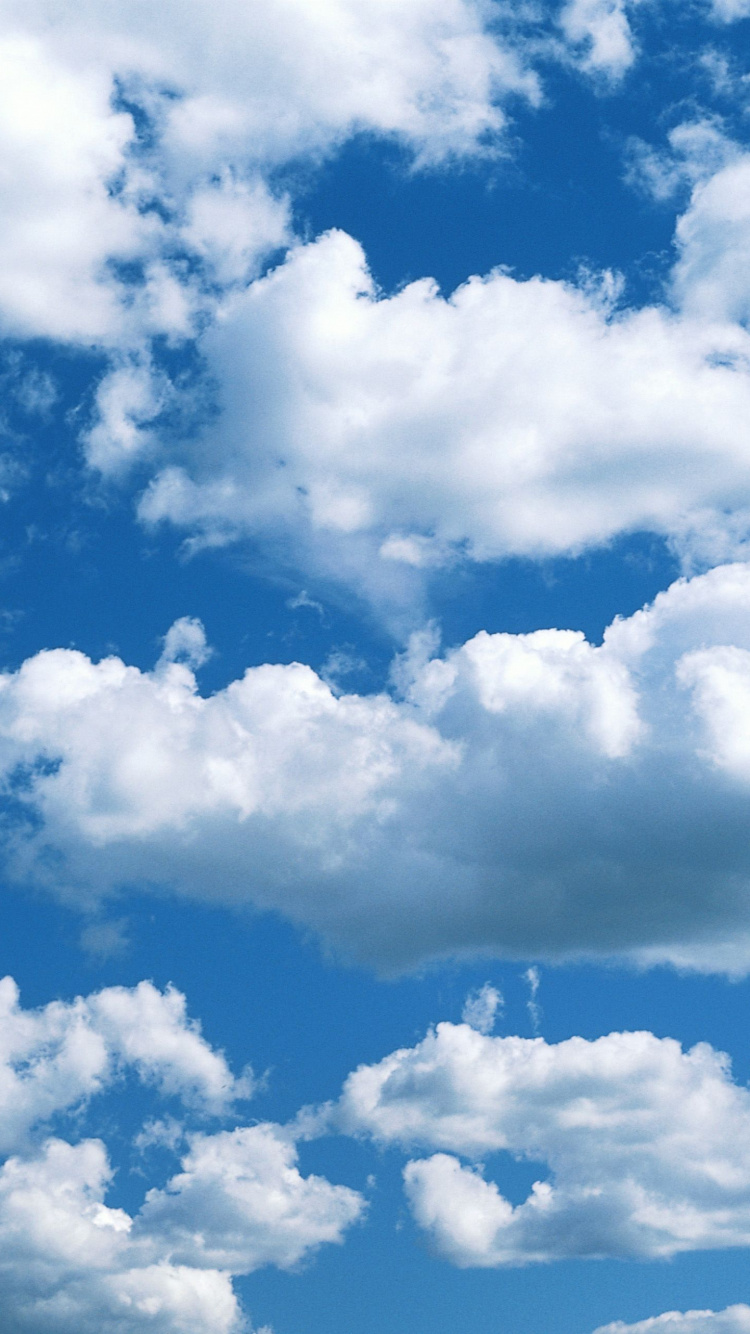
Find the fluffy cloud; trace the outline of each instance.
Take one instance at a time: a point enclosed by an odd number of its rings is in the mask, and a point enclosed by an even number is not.
[[[671,1311],[631,1325],[618,1321],[598,1329],[594,1334],[746,1334],[750,1327],[750,1307],[739,1303],[720,1312],[698,1310],[683,1312]]]
[[[750,1245],[750,1094],[731,1080],[727,1058],[703,1043],[684,1053],[678,1043],[646,1033],[614,1033],[592,1042],[576,1037],[552,1046],[540,1039],[484,1036],[467,1025],[442,1023],[414,1048],[400,1050],[373,1066],[363,1066],[350,1076],[333,1119],[349,1133],[368,1133],[381,1143],[439,1151],[408,1163],[404,1173],[406,1191],[417,1222],[430,1233],[438,1251],[458,1265],[491,1267],[557,1259],[606,1255],[664,1257],[686,1250]],[[514,1207],[502,1194],[502,1161],[491,1169],[499,1183],[486,1179],[483,1168],[460,1163],[456,1153],[475,1160],[500,1153],[549,1165],[550,1178],[535,1182],[527,1199]]]
[[[519,958],[622,954],[740,972],[750,963],[750,877],[746,833],[750,753],[750,566],[737,563],[676,584],[628,620],[615,620],[598,648],[574,630],[542,630],[526,635],[483,633],[440,656],[431,634],[417,635],[394,669],[398,695],[338,695],[307,666],[264,665],[204,699],[188,666],[169,657],[206,653],[197,623],[181,621],[167,637],[168,650],[153,672],[142,672],[112,657],[96,664],[75,650],[44,651],[0,679],[0,770],[11,804],[4,845],[6,873],[85,904],[130,884],[157,885],[204,900],[276,910],[319,932],[338,949],[390,970],[442,955],[480,951]]]
[[[178,1096],[185,1112],[224,1113],[250,1091],[247,1077],[238,1081],[186,1018],[184,998],[172,990],[162,994],[146,981],[131,989],[109,988],[71,1003],[55,1002],[38,1011],[21,1011],[12,979],[0,983],[2,1047],[0,1054],[0,1154],[15,1150],[0,1169],[0,1303],[7,1334],[135,1334],[143,1329],[162,1334],[251,1334],[232,1288],[232,1277],[271,1263],[287,1269],[325,1243],[341,1242],[344,1231],[363,1214],[364,1201],[356,1191],[298,1172],[295,1144],[280,1126],[264,1124],[190,1136],[179,1174],[147,1191],[142,1209],[134,1217],[105,1203],[113,1175],[105,1145],[87,1137],[74,1144],[56,1136],[40,1143],[40,1132],[52,1114],[76,1113],[78,1125],[83,1103],[112,1083],[122,1066],[131,1066],[161,1094]],[[137,1147],[159,1142],[172,1151],[184,1140],[184,1127],[170,1122],[173,1133],[158,1135],[152,1122],[137,1139]]]
[[[665,307],[613,309],[618,286],[611,276],[598,287],[535,279],[519,281],[503,271],[472,279],[447,299],[426,279],[387,297],[378,295],[359,244],[337,231],[291,251],[286,263],[229,302],[201,344],[220,389],[221,416],[187,455],[184,449],[156,475],[140,503],[146,522],[169,520],[210,544],[250,534],[277,549],[280,539],[299,567],[348,583],[388,609],[409,598],[430,568],[453,560],[574,554],[624,533],[646,529],[666,536],[686,557],[715,563],[743,550],[750,506],[745,470],[750,412],[750,336],[737,321],[745,312],[744,288],[738,280],[738,254],[747,244],[744,203],[750,159],[742,155],[697,188],[677,231],[681,255],[672,279],[681,312]]]
[[[675,293],[683,308],[694,317],[713,322],[738,321],[746,324],[750,316],[750,285],[743,261],[750,243],[750,153],[731,152],[731,144],[725,154],[731,159],[718,171],[696,185],[688,210],[679,220],[676,235],[679,251],[679,258],[674,274]]]
[[[48,1140],[35,1157],[10,1158],[0,1170],[0,1291],[4,1329],[13,1334],[136,1334],[142,1330],[165,1334],[251,1334],[232,1287],[232,1274],[245,1274],[267,1263],[287,1268],[325,1242],[341,1242],[344,1230],[363,1214],[363,1199],[354,1191],[315,1177],[302,1178],[296,1167],[294,1146],[283,1141],[279,1127],[262,1126],[196,1138],[182,1165],[185,1170],[162,1190],[150,1190],[142,1212],[134,1218],[104,1203],[112,1173],[103,1143],[89,1139],[73,1145],[59,1139]]]
[[[614,80],[620,78],[635,60],[636,51],[627,11],[639,0],[585,0],[568,0],[562,11],[559,21],[567,40],[574,49],[583,46],[582,67],[590,73],[602,75]]]
[[[0,1152],[6,1153],[23,1144],[31,1128],[58,1112],[76,1108],[112,1083],[123,1068],[133,1068],[141,1079],[205,1112],[220,1113],[230,1110],[236,1098],[249,1096],[253,1086],[249,1074],[238,1080],[233,1077],[222,1055],[212,1050],[195,1023],[187,1019],[185,998],[173,988],[162,993],[147,981],[133,988],[111,987],[69,1003],[56,1001],[35,1012],[21,1009],[17,987],[10,977],[0,982]]]
[[[568,0],[558,16],[472,0],[335,0],[313,6],[299,0],[249,5],[229,0],[218,10],[206,0],[167,0],[157,9],[141,0],[110,6],[102,0],[85,0],[62,15],[53,0],[8,0],[0,33],[0,164],[3,253],[0,268],[0,327],[7,332],[129,348],[155,333],[188,337],[211,301],[194,268],[200,265],[211,288],[250,280],[265,257],[290,240],[290,201],[269,186],[274,170],[304,158],[315,163],[353,134],[368,133],[400,141],[418,165],[432,166],[495,149],[506,125],[505,104],[513,97],[539,104],[542,86],[532,65],[545,55],[573,61],[592,74],[618,78],[636,56],[626,0]],[[738,0],[723,0],[722,18],[738,7]]]
[[[489,983],[485,983],[482,988],[468,996],[464,1005],[462,1013],[463,1021],[481,1033],[486,1034],[492,1032],[498,1010],[502,1011],[504,1003],[501,993]]]
[[[321,1244],[341,1241],[344,1230],[362,1215],[363,1198],[356,1192],[316,1176],[302,1177],[297,1167],[295,1144],[277,1127],[263,1124],[208,1136],[194,1136],[180,1173],[162,1190],[152,1190],[147,1197],[134,1235],[158,1239],[159,1246],[166,1246],[171,1257],[183,1263],[246,1273],[268,1264],[289,1268]]]
[[[499,103],[511,93],[538,100],[537,81],[493,25],[494,12],[467,0],[411,0],[400,4],[341,0],[313,7],[298,0],[277,0],[271,5],[224,4],[220,10],[203,0],[154,6],[135,0],[116,6],[88,0],[63,15],[51,0],[4,5],[0,47],[0,164],[3,252],[0,267],[0,326],[10,333],[129,347],[154,332],[186,337],[205,298],[186,259],[202,262],[211,283],[229,284],[252,277],[259,260],[289,239],[289,202],[270,191],[265,176],[282,163],[331,151],[354,132],[398,137],[423,164],[474,153],[496,138],[506,122]]]
[[[129,1241],[130,1218],[122,1211],[110,1209],[102,1202],[111,1174],[104,1149],[98,1141],[85,1141],[75,1146],[52,1139],[37,1158],[30,1160],[10,1159],[0,1171],[0,1283],[4,1326],[10,1334],[119,1334],[136,1334],[145,1328],[157,1334],[234,1334],[247,1330],[228,1275],[214,1270],[196,1270],[162,1261],[151,1265]]]

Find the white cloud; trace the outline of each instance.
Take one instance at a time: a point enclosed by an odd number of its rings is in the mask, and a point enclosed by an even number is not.
[[[108,260],[129,260],[141,254],[155,232],[156,218],[141,216],[133,201],[111,194],[108,186],[124,170],[126,150],[133,137],[133,122],[127,113],[112,111],[110,77],[93,67],[81,71],[59,62],[32,33],[9,30],[7,12],[0,40],[0,176],[4,182],[0,214],[3,242],[0,269],[0,328],[23,335],[41,334],[61,339],[102,338],[118,322],[116,285],[100,277]]]
[[[493,987],[490,983],[485,983],[481,988],[467,996],[462,1012],[462,1018],[464,1022],[481,1033],[486,1034],[491,1032],[494,1026],[497,1011],[502,1010],[504,1003],[502,995],[497,988]]]
[[[273,909],[321,933],[336,948],[389,969],[444,955],[477,951],[537,959],[610,954],[741,972],[750,965],[750,869],[745,832],[750,764],[750,566],[737,563],[676,584],[631,618],[613,622],[599,648],[572,630],[542,630],[526,635],[483,633],[439,656],[433,631],[417,636],[394,670],[401,696],[340,694],[303,664],[259,666],[206,699],[186,664],[161,660],[150,674],[111,658],[96,664],[75,650],[44,651],[0,679],[0,774],[13,793],[18,820],[5,831],[5,874],[49,889],[89,908],[115,889],[155,885],[204,900]]]
[[[252,1086],[250,1074],[235,1080],[221,1054],[212,1050],[195,1023],[187,1019],[185,998],[173,988],[161,993],[149,982],[140,982],[135,988],[111,987],[72,1002],[54,1002],[37,1011],[21,1009],[16,984],[8,976],[0,982],[0,1152],[8,1152],[23,1144],[35,1124],[48,1120],[55,1113],[76,1108],[113,1083],[122,1067],[130,1067],[146,1082],[156,1085],[162,1094],[178,1096],[184,1103],[215,1114],[229,1111],[237,1098],[249,1096]]]
[[[174,1153],[188,1140],[180,1171],[163,1186],[148,1188],[142,1210],[132,1215],[105,1202],[114,1175],[104,1143],[87,1137],[73,1144],[58,1136],[40,1142],[40,1135],[52,1115],[73,1114],[80,1133],[85,1102],[112,1084],[122,1067],[130,1066],[162,1096],[177,1095],[186,1115],[231,1112],[235,1099],[251,1092],[248,1076],[235,1080],[221,1055],[213,1051],[186,1017],[184,998],[172,989],[162,994],[146,981],[131,989],[113,987],[71,1003],[55,1002],[37,1011],[21,1011],[13,981],[0,982],[0,1154],[15,1153],[0,1166],[0,1301],[4,1334],[123,1334],[252,1334],[232,1288],[232,1277],[269,1264],[290,1268],[325,1243],[341,1242],[345,1230],[362,1216],[365,1204],[359,1192],[299,1172],[293,1139],[281,1127],[268,1124],[193,1135],[172,1117],[147,1121],[133,1145],[142,1152],[155,1144]]]
[[[739,1303],[719,1312],[708,1310],[696,1310],[684,1312],[672,1311],[632,1324],[617,1321],[597,1329],[594,1334],[746,1334],[750,1329],[750,1307]]]
[[[106,1207],[103,1200],[112,1175],[102,1143],[88,1139],[74,1146],[56,1138],[48,1142],[36,1159],[9,1159],[0,1172],[0,1282],[4,1323],[10,1334],[32,1331],[42,1334],[118,1334],[148,1328],[147,1319],[158,1334],[181,1334],[205,1329],[208,1334],[231,1334],[240,1328],[239,1309],[228,1276],[217,1272],[196,1273],[167,1263],[152,1267],[145,1255],[140,1258],[128,1239],[132,1220],[123,1211]]]
[[[303,1178],[296,1165],[297,1156],[294,1143],[278,1126],[264,1124],[211,1135],[194,1135],[180,1172],[163,1189],[149,1191],[134,1236],[155,1237],[178,1262],[245,1273],[270,1263],[286,1269],[295,1265],[313,1249],[325,1243],[341,1242],[345,1229],[362,1216],[363,1200],[357,1192],[313,1175]]]
[[[734,320],[745,308],[737,258],[746,240],[742,198],[750,159],[741,156],[698,187],[678,230],[680,256],[673,283],[687,314],[660,307],[612,311],[612,283],[573,285],[537,278],[521,282],[501,270],[470,281],[446,300],[427,279],[385,298],[378,294],[359,245],[339,231],[292,250],[286,263],[229,302],[201,344],[220,389],[221,416],[193,446],[168,456],[140,503],[146,522],[169,520],[209,544],[251,535],[277,550],[280,540],[298,568],[349,583],[392,615],[413,597],[432,567],[455,560],[574,554],[635,530],[664,534],[688,559],[725,560],[744,551],[750,506],[745,465],[750,414],[750,336]],[[734,249],[721,230],[738,234]]]
[[[9,1158],[0,1171],[0,1293],[4,1330],[11,1334],[152,1334],[252,1334],[232,1288],[232,1274],[243,1274],[268,1263],[288,1268],[325,1242],[341,1242],[344,1230],[363,1214],[363,1198],[349,1188],[334,1186],[319,1177],[303,1178],[296,1169],[294,1147],[283,1140],[279,1128],[261,1125],[227,1134],[197,1137],[183,1164],[184,1171],[161,1190],[150,1190],[143,1209],[135,1218],[104,1203],[112,1173],[103,1143],[89,1139],[73,1145],[59,1139],[48,1140],[35,1157]]]
[[[703,1043],[684,1053],[677,1042],[647,1033],[614,1033],[591,1042],[577,1037],[550,1046],[540,1038],[488,1037],[465,1025],[442,1023],[414,1048],[398,1050],[376,1065],[359,1067],[347,1080],[333,1123],[350,1133],[369,1133],[380,1143],[438,1152],[409,1162],[403,1176],[414,1215],[442,1254],[458,1265],[491,1267],[574,1257],[619,1256],[666,1257],[682,1251],[750,1245],[750,1093],[732,1081],[727,1058]],[[455,1155],[475,1160],[498,1153],[549,1165],[524,1202],[514,1206],[503,1196],[503,1159],[492,1164],[488,1181],[483,1168],[462,1163]]]
[[[164,647],[159,663],[165,665],[183,660],[189,667],[199,668],[210,658],[212,650],[207,644],[204,627],[199,619],[188,617],[181,617],[172,625],[164,638]]]
[[[750,0],[712,0],[712,10],[714,18],[720,22],[730,23],[750,16]]]
[[[735,153],[721,170],[696,185],[688,210],[678,221],[676,234],[679,256],[674,273],[674,289],[676,297],[688,314],[707,322],[738,321],[747,322],[750,317],[750,281],[747,277],[744,260],[750,240],[750,153]]]
[[[185,252],[204,262],[211,283],[228,284],[251,277],[260,259],[288,240],[289,202],[271,192],[263,174],[303,156],[318,158],[354,133],[369,132],[399,139],[419,162],[431,164],[485,150],[506,125],[500,103],[511,94],[538,100],[538,84],[510,43],[497,36],[496,13],[469,0],[404,0],[400,4],[339,0],[312,6],[300,0],[249,5],[230,0],[218,9],[207,0],[151,5],[135,0],[114,7],[99,0],[87,0],[62,14],[52,0],[12,0],[4,6],[0,42],[0,163],[3,252],[0,270],[0,326],[10,333],[119,346],[126,350],[153,332],[190,336],[195,309],[207,298],[182,262]],[[142,267],[140,281],[115,268],[123,262]]]
[[[722,170],[728,164],[742,157],[740,146],[728,137],[720,118],[704,116],[677,125],[667,135],[669,150],[659,150],[635,137],[628,140],[626,180],[657,200],[665,201],[686,185],[692,187],[707,181]]]
[[[612,80],[620,79],[636,58],[636,48],[628,16],[628,9],[635,6],[639,0],[568,0],[561,13],[559,21],[567,40],[573,48],[583,46],[582,67],[590,73],[603,75]]]

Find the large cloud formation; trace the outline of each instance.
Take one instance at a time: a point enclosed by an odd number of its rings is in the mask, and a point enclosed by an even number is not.
[[[277,910],[319,932],[339,950],[392,970],[434,957],[480,951],[510,956],[622,955],[741,972],[750,964],[750,868],[746,836],[750,770],[750,566],[737,563],[673,585],[644,610],[609,627],[600,647],[570,629],[478,636],[440,656],[429,633],[417,635],[395,666],[396,695],[338,695],[307,666],[259,666],[208,699],[201,697],[187,662],[170,660],[179,651],[198,661],[205,650],[196,622],[179,622],[167,639],[171,649],[151,673],[110,658],[94,664],[79,651],[43,651],[0,679],[0,768],[10,805],[5,837],[6,869],[17,881],[44,884],[84,906],[123,886],[156,884],[205,900]]]
[[[73,1112],[78,1130],[89,1100],[111,1088],[128,1068],[161,1096],[180,1100],[182,1114],[225,1115],[252,1091],[250,1075],[234,1079],[221,1053],[215,1053],[186,1014],[185,999],[173,989],[162,993],[145,981],[132,989],[113,987],[71,1002],[55,1002],[35,1012],[19,1008],[17,987],[8,977],[1,982],[2,1032],[0,1055],[0,1259],[0,1297],[4,1330],[11,1334],[132,1334],[145,1329],[157,1334],[251,1334],[232,1287],[232,1277],[271,1264],[287,1268],[325,1243],[338,1242],[364,1209],[357,1192],[299,1172],[293,1139],[279,1126],[264,1124],[189,1134],[180,1172],[147,1191],[141,1211],[134,1216],[105,1204],[113,1173],[104,1143],[83,1137],[71,1142],[47,1131]]]
[[[750,1245],[750,1093],[732,1082],[727,1058],[702,1043],[686,1053],[673,1039],[659,1039],[650,1033],[614,1033],[590,1042],[576,1036],[552,1046],[540,1038],[489,1037],[466,1025],[442,1023],[414,1048],[398,1050],[376,1065],[360,1067],[347,1081],[340,1103],[331,1113],[334,1123],[349,1133],[367,1133],[380,1143],[438,1152],[409,1161],[404,1171],[405,1188],[416,1220],[429,1233],[438,1252],[459,1266],[494,1267],[577,1257],[618,1256],[667,1257],[681,1251]],[[549,1179],[536,1180],[527,1199],[514,1207],[502,1194],[502,1157],[488,1170],[499,1181],[488,1180],[481,1166],[463,1164],[456,1154],[477,1162],[498,1153],[549,1165]]]

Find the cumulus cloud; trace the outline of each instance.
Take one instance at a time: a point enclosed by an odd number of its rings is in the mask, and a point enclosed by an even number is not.
[[[169,520],[198,540],[215,544],[250,535],[277,551],[281,537],[290,562],[331,579],[345,581],[389,612],[412,601],[433,567],[459,560],[573,555],[627,532],[648,530],[665,536],[686,560],[717,562],[743,553],[750,507],[745,468],[750,410],[750,337],[739,321],[747,305],[738,257],[747,247],[744,197],[750,157],[730,154],[733,160],[698,185],[678,228],[679,257],[671,285],[677,307],[618,308],[615,278],[579,285],[536,278],[521,282],[502,270],[471,279],[446,299],[429,279],[415,282],[387,298],[378,293],[359,244],[338,230],[292,250],[285,263],[229,302],[201,342],[219,388],[221,414],[194,446],[166,456],[140,502],[140,515],[148,523]]]
[[[685,1312],[672,1311],[632,1324],[617,1321],[598,1329],[594,1334],[746,1334],[750,1327],[750,1307],[739,1303],[719,1312],[708,1310],[696,1310]]]
[[[4,7],[0,46],[0,175],[13,186],[2,192],[3,261],[0,274],[0,327],[16,335],[127,347],[154,332],[188,336],[202,299],[193,266],[202,264],[209,284],[229,285],[252,277],[261,259],[289,239],[289,202],[269,188],[267,173],[305,155],[315,160],[354,133],[368,132],[399,139],[418,162],[432,164],[486,149],[506,125],[501,103],[511,94],[538,100],[538,82],[510,42],[499,36],[493,14],[469,0],[408,0],[400,5],[339,0],[325,7],[284,0],[268,5],[224,4],[220,10],[203,0],[154,7],[137,0],[116,6],[89,0],[62,15],[51,0],[12,1]]]
[[[579,58],[584,69],[593,74],[603,75],[611,80],[618,80],[633,63],[636,57],[636,48],[629,20],[628,10],[635,7],[639,0],[568,0],[561,13],[559,21],[567,40],[573,49],[584,48]]]
[[[742,973],[750,962],[750,868],[745,830],[750,762],[750,565],[736,564],[676,583],[645,609],[609,627],[599,647],[572,630],[541,630],[525,635],[483,633],[440,655],[433,634],[418,635],[397,664],[398,696],[342,694],[302,664],[259,666],[206,699],[186,663],[162,660],[148,673],[111,658],[95,663],[71,649],[42,652],[0,678],[0,773],[14,812],[4,834],[5,872],[17,882],[41,885],[86,907],[129,885],[154,885],[207,901],[275,910],[318,932],[340,951],[393,970],[435,957],[476,952],[536,959],[620,955]],[[169,635],[166,642],[194,653],[203,643],[190,621],[190,644]]]
[[[287,1268],[325,1242],[341,1242],[344,1230],[363,1214],[363,1197],[346,1187],[334,1186],[318,1176],[303,1178],[295,1166],[294,1146],[282,1140],[279,1128],[262,1125],[230,1133],[196,1137],[179,1176],[148,1194],[143,1210],[135,1218],[104,1203],[112,1173],[103,1143],[88,1139],[74,1145],[57,1138],[46,1142],[35,1157],[9,1158],[0,1171],[0,1296],[3,1306],[3,1328],[11,1334],[134,1334],[142,1330],[171,1334],[252,1334],[232,1288],[232,1275],[247,1273],[267,1263]]]
[[[741,257],[746,255],[750,237],[750,153],[727,153],[729,161],[717,172],[696,185],[689,207],[677,224],[676,237],[679,255],[673,278],[676,298],[691,316],[710,322],[737,321],[746,324],[750,316],[750,284]]]
[[[175,1095],[189,1105],[213,1114],[229,1111],[237,1098],[248,1097],[252,1090],[251,1075],[236,1080],[222,1055],[214,1051],[201,1035],[199,1026],[187,1018],[185,997],[173,988],[161,993],[150,982],[140,982],[135,988],[111,987],[71,1002],[56,1001],[35,1012],[20,1008],[18,989],[9,976],[0,982],[0,1152],[8,1153],[24,1143],[32,1128],[58,1112],[77,1108],[111,1084],[125,1067],[133,1069],[144,1082],[155,1085],[163,1095]]]
[[[685,1250],[750,1245],[750,1094],[732,1081],[727,1058],[704,1043],[685,1053],[673,1039],[660,1039],[649,1033],[614,1033],[591,1042],[578,1037],[550,1046],[540,1038],[488,1037],[465,1025],[442,1023],[414,1048],[400,1049],[374,1066],[362,1066],[348,1078],[333,1120],[350,1133],[368,1133],[380,1143],[438,1152],[409,1161],[404,1172],[405,1188],[416,1219],[430,1234],[439,1253],[460,1266],[492,1267],[575,1257],[618,1256],[666,1257]],[[502,1159],[492,1165],[490,1181],[477,1161],[496,1153],[547,1164],[550,1173],[535,1182],[525,1202],[513,1206],[502,1194]]]
[[[269,1263],[289,1269],[320,1244],[341,1241],[345,1229],[362,1216],[363,1198],[356,1192],[316,1176],[303,1177],[298,1170],[295,1144],[279,1127],[263,1124],[208,1136],[194,1136],[181,1173],[170,1180],[164,1190],[153,1190],[148,1193],[134,1236],[156,1237],[174,1259],[187,1264],[247,1273]]]
[[[59,1140],[50,1140],[35,1160],[9,1159],[0,1171],[0,1290],[2,1294],[4,1327],[12,1334],[109,1334],[135,1334],[147,1328],[157,1334],[234,1334],[247,1330],[228,1274],[173,1265],[165,1259],[152,1265],[128,1239],[132,1220],[122,1210],[108,1208],[102,1201],[112,1175],[102,1143],[90,1139],[74,1146]]]
[[[114,1175],[104,1143],[87,1137],[73,1144],[58,1136],[40,1139],[51,1116],[75,1112],[78,1126],[84,1103],[111,1085],[125,1065],[154,1085],[159,1096],[177,1096],[185,1113],[224,1114],[251,1091],[249,1078],[234,1079],[222,1055],[213,1051],[186,1017],[184,998],[173,990],[162,994],[146,981],[131,989],[109,988],[71,1003],[55,1002],[37,1011],[21,1011],[12,979],[0,982],[2,1048],[0,1052],[0,1154],[7,1157],[0,1169],[0,1303],[7,1334],[135,1334],[143,1329],[163,1334],[252,1334],[232,1288],[232,1277],[269,1264],[290,1268],[325,1243],[340,1242],[346,1229],[363,1215],[364,1201],[356,1191],[299,1172],[293,1139],[279,1126],[264,1124],[213,1133],[191,1133],[173,1119],[146,1123],[134,1146],[143,1149],[156,1143],[173,1152],[188,1139],[179,1174],[147,1191],[142,1209],[133,1216],[105,1202]]]

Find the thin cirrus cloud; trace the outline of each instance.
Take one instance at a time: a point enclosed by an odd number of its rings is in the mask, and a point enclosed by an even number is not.
[[[742,974],[750,963],[750,878],[745,828],[750,762],[750,566],[735,564],[679,581],[643,610],[610,626],[600,647],[570,629],[478,636],[439,655],[434,633],[419,633],[394,665],[394,695],[336,694],[309,666],[265,664],[204,699],[183,656],[197,663],[206,653],[199,625],[186,619],[167,635],[168,650],[151,673],[70,650],[43,651],[0,679],[0,768],[16,817],[5,829],[5,871],[18,883],[41,885],[84,907],[131,884],[156,885],[204,901],[273,910],[316,931],[339,952],[392,972],[432,958],[480,953],[514,957],[627,956]]]
[[[676,256],[662,305],[627,306],[615,275],[585,276],[578,284],[536,277],[522,282],[503,270],[472,278],[447,298],[426,278],[386,297],[377,291],[360,244],[340,230],[291,249],[284,264],[226,301],[200,343],[218,388],[220,415],[194,444],[147,446],[158,467],[138,506],[145,523],[175,523],[194,544],[219,544],[250,536],[277,552],[282,536],[289,563],[318,576],[351,585],[399,626],[432,569],[463,559],[570,556],[638,530],[664,536],[689,570],[744,555],[750,501],[746,475],[750,405],[750,289],[742,277],[750,230],[750,158],[708,121],[682,126],[664,157],[641,153],[639,172],[653,192],[675,179],[692,181],[691,199],[676,225]],[[121,466],[117,421],[110,430],[105,403],[87,447],[90,464],[106,473]],[[137,431],[127,449],[138,453]]]
[[[356,1191],[299,1172],[294,1141],[282,1127],[265,1123],[208,1133],[177,1123],[171,1149],[186,1143],[178,1172],[146,1191],[141,1209],[133,1215],[105,1203],[114,1173],[102,1140],[79,1136],[84,1113],[93,1098],[115,1088],[124,1070],[131,1069],[161,1098],[176,1100],[184,1118],[232,1115],[235,1102],[253,1092],[249,1076],[234,1079],[223,1056],[212,1049],[186,1014],[185,998],[173,989],[163,993],[144,981],[134,988],[112,987],[69,1003],[55,1002],[37,1011],[22,1010],[12,978],[0,983],[3,1012],[0,1091],[0,1286],[4,1330],[12,1334],[127,1334],[147,1327],[159,1334],[252,1334],[232,1286],[232,1278],[269,1264],[288,1269],[323,1244],[340,1242],[347,1228],[363,1215],[364,1201]],[[53,1116],[57,1127],[72,1113],[78,1134],[73,1142],[56,1135],[44,1137]],[[153,1133],[136,1137],[136,1145],[154,1142]]]
[[[677,1042],[647,1033],[612,1033],[591,1042],[577,1036],[553,1045],[540,1038],[489,1037],[464,1024],[441,1023],[416,1046],[396,1051],[377,1064],[362,1066],[348,1078],[340,1102],[328,1112],[334,1125],[349,1134],[367,1134],[380,1144],[398,1144],[408,1152],[428,1150],[430,1157],[412,1157],[404,1169],[405,1190],[414,1216],[441,1256],[461,1267],[492,1267],[607,1256],[665,1258],[678,1252],[750,1245],[750,1161],[747,1150],[750,1121],[750,1094],[732,1081],[727,1058],[704,1043],[685,1053]],[[513,1206],[502,1194],[503,1159],[495,1156],[487,1169],[476,1163],[502,1153],[548,1166],[523,1202]]]

